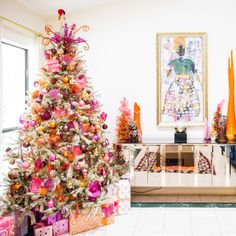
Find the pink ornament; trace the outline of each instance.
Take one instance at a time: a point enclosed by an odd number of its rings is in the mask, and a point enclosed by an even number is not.
[[[96,133],[93,137],[93,141],[97,142],[99,139],[99,137]]]
[[[29,127],[29,122],[28,121],[24,123],[23,126],[23,130],[27,130]]]
[[[58,118],[64,113],[64,109],[58,108],[57,107],[54,111],[56,117]]]
[[[62,71],[61,70],[60,65],[58,60],[47,60],[47,68],[49,73],[58,72]]]
[[[63,128],[63,129],[66,133],[69,129],[67,125],[66,124]]]
[[[30,165],[27,161],[25,161],[21,163],[21,167],[25,169],[28,169]]]
[[[82,107],[85,105],[85,102],[82,100],[79,101],[79,106]]]
[[[50,161],[55,161],[56,159],[56,155],[54,154],[50,154],[49,157]]]
[[[96,106],[97,104],[98,106],[98,102],[97,99],[93,99],[92,101],[92,105]]]
[[[95,128],[92,124],[89,129],[90,132],[94,133],[95,132]]]
[[[78,105],[79,104],[75,101],[72,101],[71,104],[72,108],[76,108]]]
[[[52,99],[57,99],[58,97],[59,90],[57,89],[53,89],[49,91],[49,95],[51,98]]]
[[[53,208],[54,206],[54,199],[53,201],[52,199],[47,202],[47,207],[49,208]]]
[[[74,156],[78,156],[82,154],[82,152],[80,148],[80,146],[74,146],[73,149],[73,154]]]
[[[43,95],[47,94],[47,88],[46,90],[45,88],[41,90],[41,94]]]
[[[82,143],[81,148],[84,152],[86,150],[86,146],[87,145],[83,144]]]
[[[31,120],[29,123],[30,126],[33,127],[36,125],[36,121],[35,120]]]
[[[104,161],[108,163],[110,160],[109,156],[106,154],[104,157]]]

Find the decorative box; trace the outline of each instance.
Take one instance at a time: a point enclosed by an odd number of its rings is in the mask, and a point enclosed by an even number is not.
[[[47,60],[47,68],[50,73],[57,72],[61,71],[60,65],[58,60]]]
[[[7,217],[0,218],[0,236],[14,236],[14,217],[10,216],[5,216]]]
[[[69,231],[68,228],[69,228],[68,223],[68,219],[64,219],[59,221],[58,221],[54,223],[53,224],[53,234],[54,236],[58,236],[68,232]]]
[[[72,211],[69,216],[69,233],[73,235],[73,234],[77,234],[81,232],[96,228],[101,226],[101,217],[102,219],[101,213],[99,209],[96,212],[96,209],[91,209],[93,210],[89,211],[84,210],[76,214],[75,211]]]
[[[62,218],[62,216],[61,211],[59,211],[53,215],[49,216],[45,221],[46,225],[51,225],[56,222],[61,220]]]
[[[15,235],[19,236],[23,236],[27,234],[28,232],[28,223],[29,217],[27,216],[24,217],[20,225],[18,221],[18,220],[20,216],[21,212],[20,211],[16,211],[14,212],[15,226]]]
[[[37,222],[34,226],[34,236],[53,236],[53,227],[51,226],[44,226],[46,225],[42,222],[38,223]]]
[[[114,218],[115,208],[114,203],[109,203],[111,204],[102,204],[101,207],[102,215],[101,222],[101,226],[110,225],[108,224],[113,224],[114,222]]]
[[[131,195],[130,188],[130,184],[129,180],[125,179],[123,179],[119,181],[118,184],[113,184],[108,186],[108,196],[114,203],[114,207],[115,207],[114,211],[116,215],[123,214],[127,214],[130,208],[130,201]]]

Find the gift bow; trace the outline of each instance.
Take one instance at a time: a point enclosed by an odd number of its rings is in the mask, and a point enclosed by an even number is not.
[[[107,218],[114,214],[114,206],[115,205],[111,204],[106,207],[102,207],[102,212],[104,213],[105,217],[106,218]]]

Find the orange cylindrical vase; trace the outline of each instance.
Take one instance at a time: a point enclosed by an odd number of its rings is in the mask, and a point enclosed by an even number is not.
[[[229,88],[228,107],[227,113],[226,132],[226,136],[229,141],[234,141],[236,137],[235,138],[236,131],[235,116],[235,112],[234,93],[234,68],[233,57],[233,53],[231,50],[231,58],[228,59],[228,72]]]

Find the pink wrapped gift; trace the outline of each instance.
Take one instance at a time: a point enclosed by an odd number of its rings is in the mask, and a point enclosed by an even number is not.
[[[58,60],[47,60],[47,68],[50,73],[56,72],[60,72],[61,70],[60,65]]]
[[[0,218],[0,236],[14,236],[14,217],[10,216],[5,216],[7,217]]]
[[[17,211],[13,212],[13,213],[15,221],[15,235],[19,236],[23,236],[27,234],[28,232],[28,223],[29,217],[27,216],[24,217],[21,223],[20,225],[18,221],[18,220],[20,217],[21,213],[20,211]]]
[[[44,226],[46,225],[42,222],[38,223],[37,222],[34,226],[34,236],[53,236],[53,227],[51,226]]]
[[[68,232],[69,231],[68,227],[69,229],[68,223],[68,219],[64,219],[59,221],[58,221],[54,223],[53,224],[53,235],[56,236],[61,235]]]
[[[45,220],[46,225],[51,225],[56,222],[61,220],[62,218],[62,216],[61,211],[59,211],[53,215],[49,216],[46,220],[46,222]]]
[[[101,226],[110,225],[108,224],[113,224],[114,222],[114,212],[115,210],[114,203],[109,203],[111,204],[102,204],[101,207],[102,215],[101,222]]]

